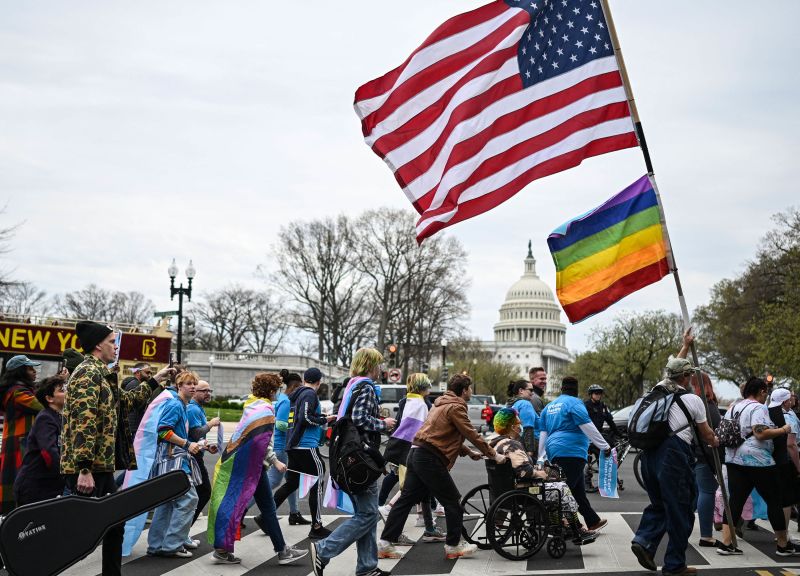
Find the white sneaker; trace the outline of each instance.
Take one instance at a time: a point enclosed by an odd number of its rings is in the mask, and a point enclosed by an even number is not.
[[[397,550],[393,544],[383,540],[378,540],[378,559],[400,559],[403,555]]]
[[[184,548],[193,550],[199,548],[200,544],[200,540],[198,539],[191,539],[191,538],[186,540],[183,544]]]
[[[278,555],[279,560],[277,561],[281,565],[286,565],[306,556],[310,552],[307,550],[301,550],[287,545]]]
[[[386,504],[382,506],[379,506],[378,510],[385,524],[385,521],[386,523],[388,517],[391,510],[391,506],[390,504]]]
[[[444,546],[446,559],[455,559],[463,557],[471,557],[478,549],[477,545],[467,543],[466,541],[462,540],[455,546],[446,545]]]
[[[433,512],[435,516],[440,517],[444,517],[445,515],[445,511],[442,505],[440,503]]]
[[[425,527],[425,521],[423,516],[422,515],[418,515],[415,522],[415,527]]]

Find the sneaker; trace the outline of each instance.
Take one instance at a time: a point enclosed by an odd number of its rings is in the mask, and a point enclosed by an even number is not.
[[[192,550],[199,548],[200,544],[200,540],[196,539],[192,539],[190,538],[185,541],[183,545],[184,548]]]
[[[446,535],[442,531],[435,527],[431,532],[427,530],[423,533],[422,540],[424,542],[444,542],[446,539]]]
[[[324,566],[322,559],[318,555],[318,554],[315,542],[309,542],[309,549],[314,576],[323,576]]]
[[[302,516],[300,512],[293,512],[295,513],[290,513],[289,518],[289,525],[310,525],[312,524],[311,520],[306,519]]]
[[[597,532],[603,528],[607,525],[607,520],[605,519],[600,519],[597,523],[591,526],[588,526],[588,530],[593,532]]]
[[[779,556],[791,556],[800,555],[800,547],[788,541],[786,547],[776,546],[776,554]]]
[[[470,544],[462,540],[457,545],[451,546],[446,544],[444,545],[446,559],[455,559],[463,557],[469,557],[473,555],[478,548],[477,545]]]
[[[442,505],[440,503],[435,509],[433,512],[434,515],[438,517],[444,517],[445,515],[445,511]]]
[[[399,559],[403,557],[402,553],[399,552],[395,547],[395,545],[384,540],[379,540],[378,545],[378,559]]]
[[[388,517],[391,510],[391,506],[390,504],[386,504],[382,506],[379,506],[378,510],[385,524],[385,521],[386,523]]]
[[[193,554],[185,548],[182,547],[178,549],[171,552],[164,552],[159,555],[166,557],[179,558],[189,558],[193,556]]]
[[[269,531],[267,529],[266,524],[263,519],[261,515],[257,515],[253,517],[253,519],[255,523],[261,531],[265,534],[269,534]]]
[[[241,563],[241,559],[235,556],[231,553],[226,551],[215,550],[212,556],[214,563],[219,564],[237,564]]]
[[[415,527],[425,527],[425,521],[423,516],[422,515],[418,515],[415,522]]]
[[[396,541],[392,542],[395,546],[409,547],[415,545],[417,542],[409,538],[405,534],[401,534]]]
[[[328,529],[321,526],[316,527],[312,527],[309,533],[308,538],[314,540],[318,540],[323,539],[329,536],[332,532]]]
[[[716,547],[716,553],[720,555],[726,556],[731,555],[742,555],[743,551],[737,548],[735,548],[731,545],[727,545],[722,542],[718,542],[718,544]]]
[[[305,550],[300,550],[287,545],[278,555],[278,563],[281,565],[289,564],[301,558],[305,557],[309,552]]]
[[[650,552],[637,542],[633,542],[631,545],[631,550],[636,557],[641,566],[648,570],[656,571],[657,567],[654,561],[653,556]]]

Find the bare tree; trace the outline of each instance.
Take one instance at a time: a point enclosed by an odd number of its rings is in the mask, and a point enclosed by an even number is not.
[[[238,285],[234,285],[214,292],[204,293],[200,302],[195,303],[191,314],[195,321],[197,329],[205,331],[207,335],[204,339],[210,349],[222,351],[237,351],[242,349],[248,332],[249,326],[253,295],[253,291]]]
[[[9,226],[4,228],[0,228],[0,255],[7,254],[10,250],[10,242],[20,224]],[[6,268],[0,268],[0,288],[11,283],[11,274]],[[0,210],[0,215],[3,215],[6,211],[7,206],[3,206]]]
[[[82,319],[89,319],[97,321],[126,323],[127,324],[146,324],[152,321],[154,306],[152,302],[139,292],[114,292],[103,289],[94,284],[89,284],[86,288],[54,297],[54,306],[57,313],[67,318]]]
[[[39,316],[48,314],[50,310],[51,304],[47,298],[46,292],[37,288],[35,285],[29,282],[13,282],[0,286],[0,308],[4,313],[25,316]]]
[[[348,355],[342,351],[348,346],[349,337],[344,334],[353,329],[348,324],[348,311],[360,310],[360,293],[363,281],[360,273],[353,265],[354,238],[348,219],[343,215],[333,219],[316,220],[285,227],[280,230],[276,251],[279,271],[273,278],[275,284],[295,303],[291,320],[298,328],[316,333],[318,346],[317,351],[319,359],[325,359],[328,346],[332,348],[326,358],[333,359]]]
[[[271,291],[253,292],[249,310],[248,323],[248,330],[245,335],[245,340],[252,352],[267,353],[274,353],[279,347],[286,336],[289,327],[284,311],[284,303],[281,299],[274,297]]]
[[[111,296],[111,304],[113,311],[113,321],[130,324],[145,324],[152,323],[153,315],[155,308],[151,300],[147,299],[142,293],[134,291],[128,292],[114,292]]]

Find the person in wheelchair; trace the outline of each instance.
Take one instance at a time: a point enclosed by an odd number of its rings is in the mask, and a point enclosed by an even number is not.
[[[498,411],[493,422],[495,431],[498,435],[489,442],[497,453],[506,456],[511,465],[518,483],[528,480],[541,479],[545,481],[545,496],[548,512],[558,514],[562,523],[571,530],[573,543],[579,545],[588,544],[596,540],[597,533],[586,529],[582,524],[578,515],[578,504],[566,483],[562,481],[557,467],[547,467],[547,469],[537,469],[520,440],[522,425],[518,413],[512,408],[505,407]]]

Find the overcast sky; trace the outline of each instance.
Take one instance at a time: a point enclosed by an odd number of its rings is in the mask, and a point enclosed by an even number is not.
[[[182,269],[191,257],[197,268],[196,288],[202,292],[236,281],[256,287],[255,267],[275,265],[270,252],[281,224],[381,206],[411,209],[387,168],[364,144],[352,104],[355,88],[397,66],[446,18],[486,3],[464,0],[345,1],[341,2],[58,1],[6,2],[0,13],[0,199],[8,204],[0,225],[22,222],[5,263],[17,279],[28,280],[52,293],[76,290],[92,281],[108,289],[141,290],[161,309],[169,309],[167,267],[174,256]],[[800,17],[800,2],[612,0],[612,8],[653,160],[689,308],[706,302],[713,283],[740,272],[776,213],[795,203],[798,144],[798,85],[796,25]],[[592,158],[576,169],[535,182],[499,208],[446,230],[461,241],[469,253],[471,315],[467,327],[481,339],[489,339],[507,288],[522,274],[528,239],[532,239],[539,275],[554,288],[555,271],[545,239],[558,224],[590,209],[641,176],[646,171],[638,148]],[[670,276],[567,332],[567,346],[576,351],[587,347],[587,335],[623,310],[678,309],[674,282]]]

